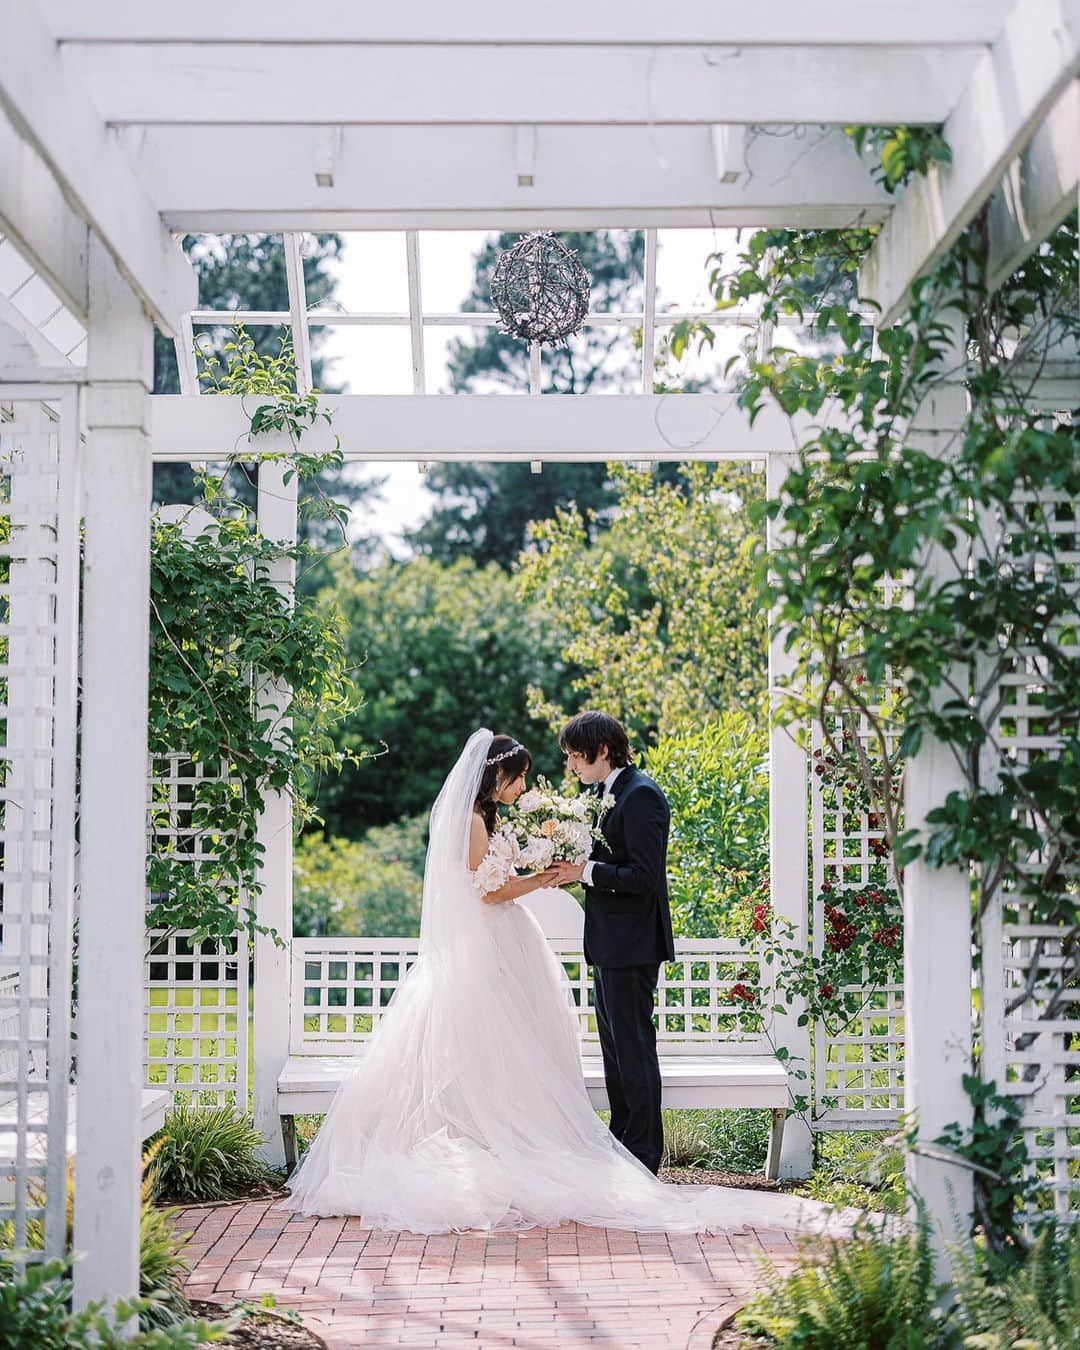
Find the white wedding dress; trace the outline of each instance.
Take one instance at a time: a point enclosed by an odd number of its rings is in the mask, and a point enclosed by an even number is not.
[[[396,992],[356,1070],[341,1084],[317,1137],[294,1177],[284,1207],[315,1215],[359,1215],[372,1227],[432,1233],[472,1229],[509,1230],[576,1222],[635,1230],[732,1231],[750,1225],[821,1231],[842,1218],[819,1205],[774,1193],[663,1184],[613,1137],[590,1105],[581,1071],[578,1026],[569,985],[534,916],[517,902],[484,904],[466,864],[471,813],[492,734],[484,729],[472,735],[434,806],[427,861],[418,959]]]

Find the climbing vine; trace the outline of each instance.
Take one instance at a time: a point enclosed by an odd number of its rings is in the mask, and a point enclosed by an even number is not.
[[[758,231],[745,243],[734,269],[712,274],[718,305],[757,301],[764,318],[808,312],[813,291],[827,297],[807,323],[816,341],[812,353],[777,344],[760,359],[747,358],[739,400],[752,419],[769,400],[788,414],[818,414],[828,401],[845,409],[846,421],[815,428],[804,439],[780,494],[758,511],[784,527],[778,546],[759,557],[760,592],[795,658],[795,672],[784,685],[780,719],[796,730],[816,721],[824,748],[817,766],[860,797],[861,821],[881,830],[889,876],[826,901],[823,956],[779,950],[774,923],[761,927],[784,995],[807,997],[812,1017],[854,1013],[829,1002],[850,976],[848,952],[871,958],[894,925],[879,925],[874,906],[898,916],[906,863],[971,869],[977,919],[993,903],[1047,931],[1033,943],[1027,982],[1007,1011],[1031,1001],[1038,1021],[1061,1017],[1080,984],[1080,663],[1077,659],[1080,448],[1072,421],[1041,408],[1031,394],[1048,358],[1080,333],[1075,297],[1077,229],[1073,216],[999,289],[989,283],[984,212],[931,274],[917,283],[901,321],[874,334],[853,282],[873,240],[873,231]],[[935,806],[923,833],[904,827],[904,768],[929,736],[947,748],[964,783]],[[917,435],[926,397],[944,380],[962,382],[968,410],[947,444],[930,447]],[[1017,684],[1031,685],[1024,714],[1036,743],[1018,755],[1011,743],[1018,732]],[[967,345],[959,361],[949,336],[959,316]]]
[[[335,723],[355,710],[356,700],[347,669],[342,621],[275,579],[283,561],[301,565],[312,551],[303,545],[285,546],[260,536],[249,510],[229,492],[230,475],[241,462],[286,462],[283,478],[315,484],[320,470],[341,464],[340,451],[313,455],[300,447],[305,432],[328,415],[315,394],[298,396],[288,342],[273,357],[260,356],[241,328],[218,356],[201,353],[211,390],[242,395],[251,402],[249,441],[221,468],[200,470],[201,509],[212,517],[197,533],[186,527],[191,521],[156,522],[152,543],[149,749],[155,772],[148,865],[149,927],[195,929],[195,937],[228,935],[253,922],[261,846],[255,830],[267,791],[289,792],[299,821],[310,818],[313,782],[356,754],[336,749],[331,733]],[[344,508],[317,490],[308,497],[313,507],[344,526]],[[253,446],[267,432],[286,433],[290,450],[261,455]],[[290,691],[280,711],[266,696],[271,685]]]

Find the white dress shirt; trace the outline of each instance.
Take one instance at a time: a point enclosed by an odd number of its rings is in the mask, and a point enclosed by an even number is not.
[[[619,766],[614,768],[603,781],[603,790],[601,794],[601,801],[611,796],[614,782],[625,766]],[[585,885],[592,886],[592,875],[595,863],[591,860],[584,864],[582,880]]]

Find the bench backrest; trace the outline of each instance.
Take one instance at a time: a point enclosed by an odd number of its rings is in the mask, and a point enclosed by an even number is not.
[[[291,1053],[295,1055],[360,1054],[401,981],[417,957],[417,938],[354,938],[297,938],[292,940]],[[734,939],[677,939],[675,961],[661,967],[654,1018],[663,1053],[711,1054],[751,1054],[768,1052],[761,1009],[771,1003],[759,958]],[[553,951],[562,964],[576,1002],[585,1052],[599,1054],[591,976],[578,940],[548,938]]]

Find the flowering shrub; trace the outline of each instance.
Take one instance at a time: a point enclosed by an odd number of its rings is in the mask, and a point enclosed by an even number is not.
[[[785,1001],[806,1000],[806,1014],[799,1021],[822,1020],[830,1034],[835,1034],[860,1014],[878,988],[892,980],[902,947],[902,916],[897,892],[882,881],[838,888],[827,879],[818,898],[825,918],[819,954],[792,944],[793,928],[789,921],[774,915],[766,897],[767,881],[745,906],[739,920],[740,934],[765,963],[776,969],[776,999]]]

